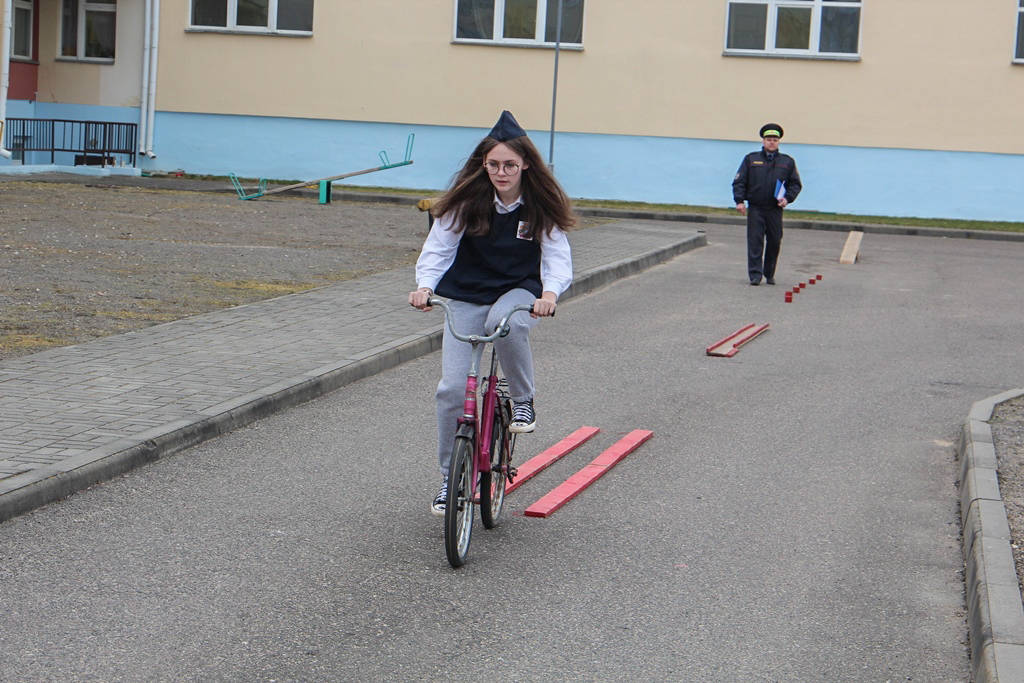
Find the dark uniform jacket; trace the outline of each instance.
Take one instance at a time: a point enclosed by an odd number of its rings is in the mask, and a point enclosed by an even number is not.
[[[785,182],[785,198],[789,204],[795,200],[802,188],[799,174],[793,158],[780,152],[776,152],[770,161],[763,148],[759,151],[750,153],[743,160],[735,176],[733,183],[733,197],[736,204],[746,201],[751,204],[766,207],[779,207],[775,195],[777,181]]]
[[[526,289],[539,298],[543,294],[540,274],[541,252],[540,242],[524,231],[527,226],[521,222],[524,207],[520,206],[510,213],[502,214],[492,207],[490,234],[478,237],[463,235],[453,263],[436,287],[437,295],[474,304],[490,305],[507,292],[516,288]]]

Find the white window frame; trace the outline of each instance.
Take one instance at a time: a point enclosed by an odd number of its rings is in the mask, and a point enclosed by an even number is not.
[[[859,0],[727,0],[723,42],[725,55],[754,56],[795,57],[844,60],[859,60],[861,29],[863,23],[863,2]],[[820,52],[821,20],[823,7],[845,7],[856,8],[861,11],[858,24],[858,49],[852,53]],[[733,4],[754,4],[767,6],[764,49],[740,49],[728,47],[730,13]],[[777,22],[779,8],[802,8],[811,10],[809,45],[807,49],[798,49],[776,48],[774,43],[777,38]]]
[[[241,33],[246,34],[312,36],[314,31],[282,30],[277,29],[278,7],[278,0],[269,0],[268,13],[268,27],[237,25],[238,0],[227,0],[227,16],[226,20],[227,26],[192,25],[193,7],[194,0],[189,0],[188,7],[187,31],[194,32]]]
[[[34,52],[34,4],[33,0],[14,0],[13,6],[14,14],[12,20],[18,16],[17,10],[28,10],[28,20],[29,24],[28,33],[28,54],[19,54],[14,51],[14,39],[15,31],[12,30],[11,45],[11,59],[31,60]]]
[[[116,57],[94,57],[85,55],[86,47],[86,16],[87,12],[107,12],[114,15],[116,36],[116,28],[117,7],[116,2],[110,3],[91,2],[87,0],[78,0],[78,8],[76,44],[76,55],[62,55],[63,43],[63,25],[61,29],[61,40],[58,45],[58,60],[78,61],[109,64],[114,63]],[[61,16],[63,22],[63,9],[65,0],[61,0]],[[115,56],[116,54],[116,37],[115,38]]]
[[[547,42],[543,38],[547,33],[547,10],[549,4],[557,6],[558,0],[537,0],[537,9],[535,39],[504,38],[505,0],[494,0],[494,21],[491,39],[474,39],[458,37],[458,0],[453,0],[453,11],[452,28],[453,42],[462,44],[495,45],[522,47],[536,47],[553,48],[557,44],[553,41]],[[585,1],[583,15],[583,26],[581,30],[581,39],[579,43],[559,42],[559,48],[583,50],[583,36],[585,32],[586,0]]]
[[[1018,8],[1015,16],[1016,20],[1016,30],[1015,32],[1016,40],[1013,53],[1014,57],[1013,62],[1017,64],[1024,64],[1024,56],[1018,57],[1018,53],[1024,51],[1024,0],[1020,0]]]

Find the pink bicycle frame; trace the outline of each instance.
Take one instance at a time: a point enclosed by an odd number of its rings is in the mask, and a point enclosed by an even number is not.
[[[477,413],[478,402],[477,398],[479,375],[485,344],[507,334],[509,329],[508,322],[512,315],[518,312],[530,311],[533,306],[522,304],[514,306],[506,313],[494,332],[486,336],[476,335],[462,335],[455,330],[453,316],[446,302],[432,298],[429,305],[439,305],[444,309],[449,329],[454,337],[472,345],[471,365],[467,377],[466,391],[464,405],[464,414],[458,419],[458,427],[471,426],[477,436],[475,443],[475,452],[472,481],[477,482],[479,473],[484,469],[490,468],[493,433],[493,420],[489,418],[494,415],[497,408],[497,359],[492,355],[490,371],[485,383],[481,413]]]
[[[497,403],[497,361],[492,357],[490,372],[485,381],[481,411],[477,414],[478,400],[478,369],[482,360],[483,350],[483,343],[479,342],[474,343],[472,364],[467,379],[464,413],[458,420],[459,427],[466,425],[472,426],[477,437],[475,441],[475,452],[472,481],[478,481],[479,472],[490,467],[493,436],[493,420],[484,418],[495,414]]]

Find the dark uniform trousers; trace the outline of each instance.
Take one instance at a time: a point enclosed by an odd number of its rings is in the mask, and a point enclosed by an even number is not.
[[[749,277],[752,282],[759,282],[763,274],[764,278],[774,278],[783,232],[783,209],[777,206],[749,204],[747,214],[748,270]]]

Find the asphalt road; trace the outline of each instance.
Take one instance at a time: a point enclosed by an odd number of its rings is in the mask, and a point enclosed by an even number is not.
[[[568,303],[535,331],[540,430],[519,442],[521,461],[586,424],[603,430],[588,445],[510,495],[504,524],[494,532],[476,528],[467,566],[455,572],[444,559],[441,524],[426,511],[437,484],[432,397],[440,358],[428,356],[0,526],[0,681],[418,681],[463,678],[502,681],[916,681],[961,683],[969,679],[953,443],[972,402],[1023,384],[1024,304],[1016,288],[1024,244],[866,235],[857,266],[837,265],[845,234],[788,231],[776,287],[746,285],[741,228],[708,226],[709,246]],[[550,519],[525,518],[521,511],[632,429],[653,429],[655,437]],[[747,324],[766,322],[772,327],[730,359],[706,357],[704,348]],[[825,278],[785,304],[783,290],[818,272]]]

